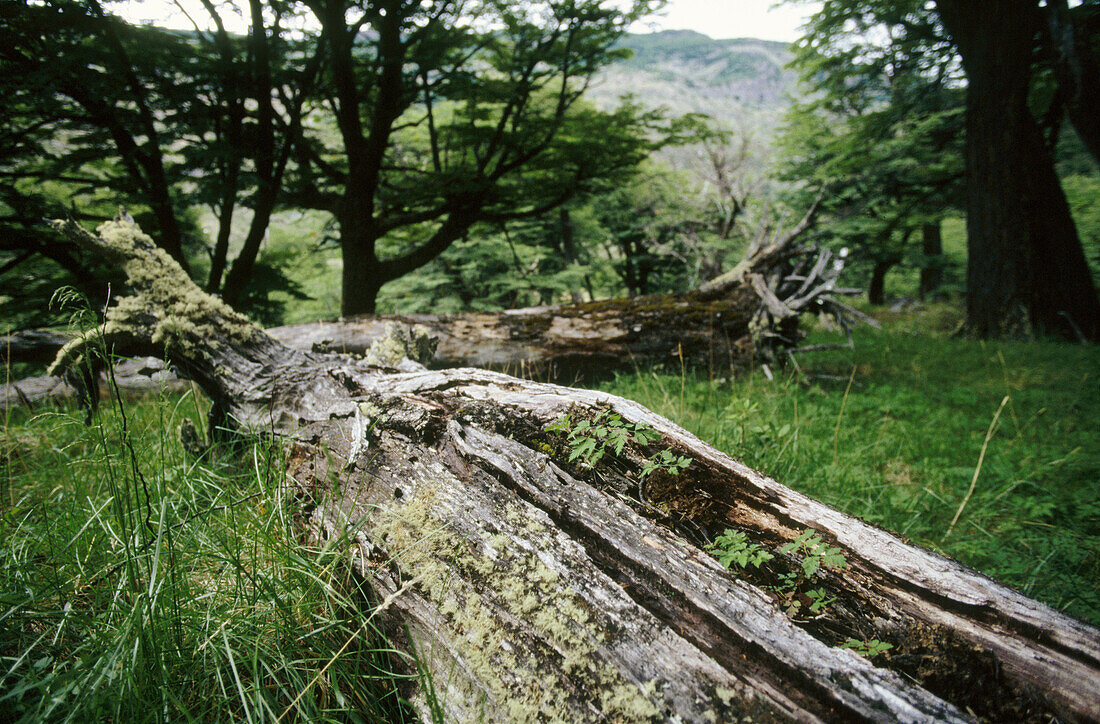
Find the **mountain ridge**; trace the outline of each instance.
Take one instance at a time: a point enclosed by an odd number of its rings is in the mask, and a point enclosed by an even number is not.
[[[621,96],[629,94],[646,107],[662,107],[675,114],[693,112],[709,114],[722,124],[769,135],[789,106],[797,84],[797,75],[785,67],[793,57],[788,43],[750,38],[715,39],[693,30],[666,30],[654,33],[629,34],[620,41],[619,47],[631,50],[632,55],[609,66],[594,81],[588,95],[598,106],[606,108],[616,105]]]

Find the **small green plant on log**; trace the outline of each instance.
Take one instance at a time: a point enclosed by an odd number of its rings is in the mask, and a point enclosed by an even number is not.
[[[808,529],[795,540],[782,546],[779,550],[783,553],[802,553],[803,557],[801,564],[806,579],[810,578],[819,570],[823,568],[843,569],[847,567],[846,559],[839,548],[829,546],[823,542],[814,529]]]
[[[811,601],[808,607],[810,612],[815,614],[823,612],[828,606],[836,600],[836,597],[830,597],[823,588],[807,590],[806,595]]]
[[[713,554],[724,567],[730,568],[734,565],[742,569],[750,565],[757,568],[762,564],[774,558],[773,554],[765,550],[758,544],[749,542],[744,532],[727,529],[711,543],[707,545],[707,550]]]
[[[871,658],[887,651],[893,648],[892,644],[881,641],[877,639],[861,640],[850,638],[839,648],[852,650],[856,654],[867,658]]]
[[[570,449],[567,462],[579,460],[588,468],[594,468],[611,450],[616,457],[620,456],[627,443],[632,441],[639,446],[648,445],[659,438],[658,433],[644,423],[635,423],[623,420],[620,414],[605,410],[600,412],[593,419],[574,422],[570,414],[564,415],[546,427],[546,431],[566,434],[567,445]],[[669,449],[664,449],[644,461],[639,479],[643,479],[662,468],[674,476],[693,462],[689,457],[676,455]]]
[[[842,569],[847,567],[847,561],[839,548],[828,546],[813,529],[807,529],[798,538],[780,547],[780,553],[801,554],[800,569],[779,576],[780,584],[772,588],[781,598],[783,607],[789,616],[797,616],[804,607],[811,613],[820,615],[836,599],[827,595],[826,589],[819,588],[801,592],[802,587],[821,569]]]

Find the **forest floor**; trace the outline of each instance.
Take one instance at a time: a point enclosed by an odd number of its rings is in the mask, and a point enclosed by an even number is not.
[[[950,337],[959,317],[955,307],[932,305],[912,312],[878,312],[884,330],[859,329],[852,349],[806,354],[794,368],[766,375],[762,369],[731,376],[680,371],[674,363],[664,370],[637,370],[601,384],[600,389],[635,400],[675,421],[709,443],[792,488],[954,558],[1072,615],[1100,625],[1100,366],[1100,349],[1057,342],[983,342]],[[806,344],[843,343],[838,333],[813,332]]]
[[[361,721],[402,720],[407,714],[396,701],[390,647],[370,622],[347,613],[369,608],[369,596],[351,576],[339,540],[318,551],[300,545],[300,505],[284,486],[282,449],[259,439],[199,462],[185,454],[176,431],[184,417],[203,427],[205,403],[192,392],[107,404],[90,427],[73,407],[8,411],[0,421],[0,720],[262,719],[344,720],[351,707],[363,712]],[[1057,343],[986,343],[950,337],[960,313],[952,305],[932,305],[913,311],[879,313],[885,329],[857,331],[854,348],[803,355],[797,369],[729,373],[681,371],[677,364],[619,374],[598,388],[637,400],[784,484],[943,553],[1094,625],[1100,620],[1100,349]],[[839,342],[837,333],[814,331],[807,343]]]

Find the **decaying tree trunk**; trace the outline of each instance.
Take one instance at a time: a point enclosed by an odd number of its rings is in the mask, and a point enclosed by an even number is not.
[[[164,355],[201,385],[225,417],[245,427],[285,436],[291,446],[290,475],[314,504],[309,525],[317,538],[339,538],[353,553],[355,567],[385,601],[394,644],[414,654],[426,676],[410,677],[408,696],[427,721],[432,701],[449,721],[842,721],[1095,720],[1100,718],[1100,633],[936,554],[807,498],[746,467],[630,400],[472,369],[431,371],[404,359],[401,372],[344,355],[290,349],[192,285],[179,267],[134,226],[112,221],[92,236],[71,222],[59,225],[68,236],[124,266],[139,297],[121,300],[99,333],[66,346],[53,367],[56,373],[102,346]],[[576,426],[605,412],[618,414],[631,431],[650,427],[658,439],[632,440],[591,469],[581,459],[568,463],[563,435],[546,430],[567,412]],[[776,555],[759,567],[729,572],[698,545],[728,527]],[[844,559],[807,576],[799,554],[779,549],[811,528]],[[787,615],[811,581],[836,600],[820,613]],[[894,648],[870,661],[838,646],[850,639],[888,641]],[[644,462],[664,450],[690,462],[677,476],[663,468],[643,476]],[[782,592],[785,574],[793,574],[797,590]]]
[[[8,334],[0,335],[0,361],[29,362],[48,362],[54,359],[58,350],[62,347],[71,339],[70,335],[56,331],[40,329],[29,329]]]
[[[110,379],[102,374],[98,382],[99,394],[107,393],[113,385],[120,394],[142,395],[154,390],[167,391],[181,391],[189,386],[188,381],[182,379],[167,368],[162,360],[150,356],[131,359],[122,359],[114,363]],[[45,375],[26,378],[0,385],[0,409],[23,406],[30,407],[49,401],[79,400],[79,390],[65,378],[51,375]]]
[[[280,327],[267,332],[291,348],[364,355],[391,323],[423,327],[438,343],[426,366],[437,369],[467,366],[503,371],[533,379],[568,381],[632,364],[669,361],[719,370],[784,357],[802,340],[797,318],[803,313],[830,314],[846,330],[853,321],[878,324],[839,301],[838,296],[860,291],[837,286],[843,262],[828,251],[798,246],[798,239],[811,226],[817,202],[791,231],[767,238],[769,228],[761,226],[744,260],[732,270],[690,292],[511,310],[495,314],[419,315],[377,315],[353,320]]]
[[[875,322],[837,300],[837,296],[859,292],[837,286],[842,263],[827,251],[801,247],[796,243],[812,222],[815,205],[789,233],[767,238],[767,228],[761,227],[745,258],[736,268],[690,292],[510,310],[499,313],[436,315],[378,315],[345,321],[304,324],[269,329],[267,333],[287,346],[304,350],[364,355],[391,324],[422,328],[438,342],[426,365],[436,369],[469,366],[503,371],[534,379],[565,381],[626,365],[667,361],[723,369],[782,357],[799,343],[798,316],[805,312],[832,315],[846,328],[851,321]],[[18,362],[52,357],[67,340],[63,334],[28,331],[0,337],[0,353]]]

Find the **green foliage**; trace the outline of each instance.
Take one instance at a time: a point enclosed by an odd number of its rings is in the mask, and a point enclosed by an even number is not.
[[[181,419],[204,420],[203,406],[188,394],[155,398],[125,406],[106,405],[92,426],[84,426],[79,410],[6,412],[0,428],[0,667],[0,719],[7,721],[232,721],[412,721],[397,692],[396,655],[372,613],[377,602],[348,568],[347,539],[311,546],[302,543],[299,517],[310,503],[287,484],[282,446],[272,440],[253,439],[235,450],[217,448],[201,460],[190,459],[173,433]]]
[[[649,0],[613,5],[595,1],[540,0],[532,3],[491,3],[475,8],[464,4],[406,4],[387,12],[371,5],[350,32],[344,14],[314,13],[322,31],[309,37],[335,57],[324,66],[338,118],[312,125],[306,141],[314,153],[302,157],[290,195],[317,209],[336,209],[345,266],[343,278],[358,285],[342,298],[345,315],[373,311],[378,288],[435,259],[479,222],[494,224],[535,216],[561,205],[595,179],[612,179],[640,163],[673,130],[659,114],[625,102],[613,111],[602,111],[582,101],[583,91],[595,73],[625,54],[613,46],[629,25],[655,7]],[[327,39],[351,32],[356,44],[330,44]],[[338,83],[341,72],[351,80]]]
[[[706,548],[713,554],[724,567],[729,568],[736,564],[740,568],[744,568],[750,565],[757,568],[762,564],[775,557],[758,544],[749,542],[744,532],[727,529],[723,534],[717,537]]]
[[[553,212],[500,224],[479,224],[426,266],[388,285],[380,295],[379,308],[400,313],[444,313],[464,311],[491,311],[567,301],[682,291],[693,288],[733,264],[740,255],[745,241],[738,233],[727,239],[716,233],[716,213],[702,193],[685,197],[684,188],[700,185],[686,175],[650,161],[629,176],[612,182],[594,182],[591,189]],[[396,253],[407,242],[394,240],[392,250]],[[391,241],[384,241],[380,248],[391,254]]]
[[[807,92],[791,109],[780,143],[783,153],[783,177],[805,187],[799,198],[826,188],[821,210],[824,241],[851,250],[850,268],[881,276],[890,266],[942,264],[943,259],[925,259],[913,248],[914,232],[927,222],[939,223],[945,214],[962,205],[964,93],[957,62],[934,13],[923,3],[906,0],[860,3],[842,0],[827,3],[810,19],[805,36],[798,41],[794,63]]]
[[[847,562],[839,548],[827,546],[812,528],[804,532],[794,541],[784,545],[779,549],[783,553],[802,554],[801,566],[806,579],[810,578],[819,570],[823,568],[842,569],[847,567]]]
[[[618,376],[600,389],[632,399],[672,418],[687,429],[750,466],[803,493],[953,557],[1061,610],[1095,623],[1100,619],[1100,446],[1094,420],[1100,419],[1099,352],[1095,347],[1049,343],[975,342],[949,336],[963,316],[959,308],[940,303],[918,311],[880,314],[888,329],[855,331],[855,349],[800,356],[801,374],[791,370],[771,381],[759,372],[722,378],[648,370]],[[942,537],[968,489],[991,418],[1006,394],[1011,398],[990,443],[976,489],[950,538]],[[813,332],[806,343],[843,343],[840,334]],[[855,374],[846,401],[844,393],[854,368]]]
[[[855,639],[849,639],[844,643],[839,648],[852,650],[856,654],[867,658],[871,658],[892,649],[893,645],[876,639],[872,639],[863,641]]]
[[[234,305],[255,308],[272,316],[264,292],[292,286],[271,264],[258,268],[255,283],[265,288],[246,299],[244,293],[288,164],[275,162],[275,155],[288,152],[292,140],[277,137],[275,127],[292,128],[312,77],[288,61],[299,58],[294,39],[260,28],[247,37],[218,32],[192,33],[130,24],[95,4],[69,0],[49,0],[39,3],[16,1],[0,21],[6,44],[0,59],[0,88],[6,100],[0,116],[12,133],[0,151],[0,162],[12,183],[0,208],[0,225],[15,225],[22,234],[6,233],[1,250],[29,251],[61,266],[93,298],[113,279],[97,264],[56,243],[43,228],[43,218],[73,217],[87,223],[109,219],[123,206],[157,243],[199,278]],[[265,19],[275,26],[294,12],[285,4],[267,4]],[[235,244],[236,260],[227,276],[231,235],[242,226],[249,226],[244,245]],[[29,214],[25,207],[38,194],[54,207],[49,214]],[[196,208],[213,208],[210,237],[195,222]],[[296,91],[273,102],[285,83]],[[216,5],[208,4],[205,11],[217,16]]]
[[[640,478],[644,478],[658,470],[664,470],[673,475],[678,475],[680,471],[686,469],[692,462],[691,458],[684,456],[676,456],[670,450],[666,449],[657,452],[655,455],[645,462],[639,476]]]
[[[809,612],[817,614],[823,612],[828,606],[836,600],[836,597],[830,597],[824,589],[819,588],[807,591],[806,595],[812,602],[809,606]]]
[[[571,451],[568,457],[569,463],[580,457],[585,466],[592,467],[604,456],[610,447],[616,456],[621,455],[626,444],[632,440],[639,445],[647,445],[659,437],[647,424],[624,422],[619,414],[604,410],[600,412],[591,420],[582,419],[574,423],[569,413],[547,426],[546,431],[565,433]]]
[[[336,238],[350,238],[355,250],[343,259],[360,288],[343,303],[372,308],[378,284],[396,279],[432,260],[480,221],[493,225],[541,214],[587,188],[593,180],[612,182],[624,176],[654,149],[679,137],[680,125],[630,102],[605,112],[581,100],[593,74],[628,53],[614,44],[632,22],[655,8],[650,0],[612,6],[594,0],[493,3],[484,6],[404,4],[399,10],[367,5],[358,20],[318,11],[317,22],[336,24],[321,33],[300,17],[306,5],[262,2],[262,27],[251,28],[247,37],[132,26],[94,6],[72,0],[50,0],[42,3],[16,2],[21,9],[0,18],[7,43],[0,57],[0,83],[7,101],[0,118],[15,131],[0,157],[13,184],[0,201],[0,231],[6,211],[20,233],[5,233],[0,264],[25,251],[62,260],[99,283],[92,268],[38,242],[42,215],[24,207],[41,186],[60,183],[48,196],[59,217],[71,205],[88,220],[112,216],[124,204],[161,247],[208,278],[205,286],[266,322],[280,315],[279,303],[306,295],[288,273],[289,259],[258,258],[274,211],[287,207],[337,213]],[[507,287],[511,263],[469,274],[470,248],[458,269],[444,269],[468,308],[483,299],[483,286]],[[209,208],[209,238],[186,221],[193,208]],[[492,292],[488,304],[509,306],[506,293]],[[330,45],[328,39],[346,33],[355,43]],[[219,5],[205,4],[205,13],[218,23]],[[352,77],[351,83],[335,82],[338,72]],[[318,64],[317,57],[341,56]]]
[[[659,436],[648,424],[627,422],[617,413],[605,410],[598,413],[590,420],[584,419],[574,422],[571,414],[566,414],[546,427],[547,432],[564,433],[570,451],[566,461],[571,462],[578,460],[588,468],[593,468],[611,451],[615,457],[620,457],[628,442],[641,447],[658,440]],[[691,464],[691,459],[685,456],[677,456],[668,449],[662,449],[644,461],[639,476],[640,480],[661,469],[672,475],[676,475]]]

